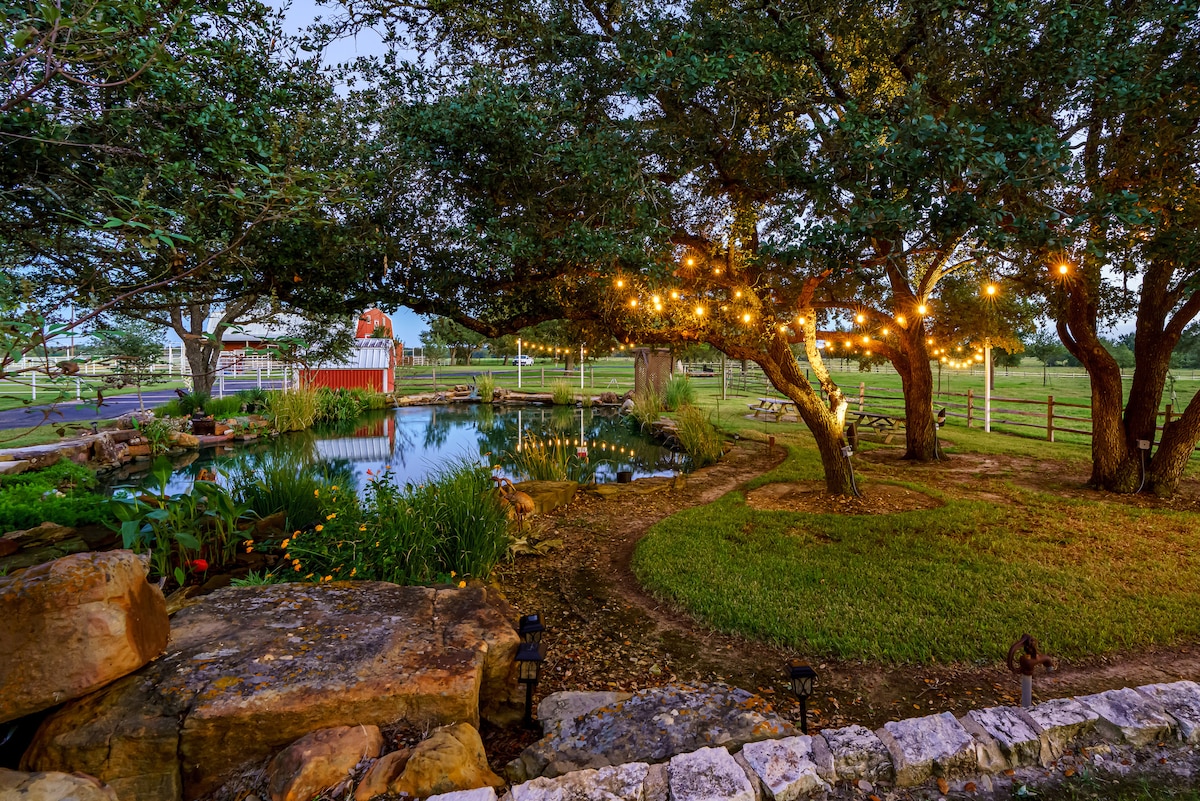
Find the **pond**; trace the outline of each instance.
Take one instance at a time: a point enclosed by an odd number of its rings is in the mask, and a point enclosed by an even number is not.
[[[352,474],[362,487],[368,470],[375,474],[390,466],[397,484],[421,484],[444,467],[462,460],[501,467],[498,473],[517,481],[536,479],[616,482],[618,471],[630,471],[633,477],[668,476],[691,469],[687,455],[675,452],[637,433],[615,410],[565,407],[500,407],[464,403],[460,405],[407,407],[373,414],[340,431],[317,430],[294,433],[262,441],[203,449],[180,458],[166,488],[171,494],[187,490],[201,469],[215,470],[218,476],[253,468],[264,460],[281,459],[300,465],[326,465],[330,469]],[[113,488],[140,488],[154,483],[146,462],[108,477]]]

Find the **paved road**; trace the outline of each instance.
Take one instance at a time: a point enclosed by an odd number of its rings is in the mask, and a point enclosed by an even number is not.
[[[135,394],[106,396],[101,407],[83,405],[72,399],[52,407],[43,405],[0,411],[0,430],[31,427],[43,423],[53,426],[65,423],[79,423],[88,424],[94,421],[107,420],[138,409],[138,400]],[[153,408],[177,397],[174,390],[154,390],[142,392],[143,402],[147,408]],[[227,380],[225,384],[226,395],[237,391],[257,387],[256,380]],[[266,389],[279,388],[280,382],[264,382],[262,386]]]

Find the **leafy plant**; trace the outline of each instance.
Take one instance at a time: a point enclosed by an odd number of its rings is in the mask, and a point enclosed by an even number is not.
[[[724,454],[724,439],[711,421],[711,417],[693,405],[685,405],[678,410],[676,432],[682,446],[691,458],[694,467],[700,467],[717,462]]]
[[[685,376],[673,376],[664,387],[663,398],[663,403],[668,411],[675,411],[686,405],[695,404],[697,395],[694,384]]]
[[[551,393],[554,404],[562,406],[574,404],[575,400],[574,392],[571,384],[564,380],[555,380],[551,385]]]
[[[208,414],[206,407],[211,399],[207,393],[201,392],[184,392],[177,400],[173,401],[161,408],[165,409],[173,404],[176,405],[177,413],[176,415],[191,416],[198,408]]]
[[[305,430],[312,426],[317,414],[317,392],[306,389],[287,390],[271,393],[268,405],[268,413],[272,418],[275,429],[282,432]]]
[[[215,419],[225,419],[236,416],[242,413],[242,408],[246,401],[245,396],[239,393],[218,398],[210,399],[204,407],[204,411]]]
[[[327,388],[322,388],[317,391],[316,413],[313,421],[319,423],[341,424],[356,421],[362,413],[363,409],[357,397],[346,389],[331,390]]]
[[[258,586],[262,586],[283,583],[287,580],[281,574],[274,571],[264,571],[261,574],[256,571],[249,571],[244,577],[231,579],[230,584],[237,587]]]
[[[287,516],[286,528],[290,530],[319,522],[321,515],[321,496],[330,497],[340,487],[352,487],[353,477],[347,468],[314,463],[289,449],[277,449],[245,457],[226,470],[233,495],[251,511],[263,518],[283,510]]]
[[[135,417],[132,424],[147,441],[153,456],[158,456],[166,453],[170,448],[175,431],[166,418],[157,415],[144,422],[139,422]]]

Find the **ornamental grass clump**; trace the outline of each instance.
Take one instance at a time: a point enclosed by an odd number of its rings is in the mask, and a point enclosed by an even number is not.
[[[296,530],[283,544],[285,558],[296,577],[316,581],[355,579],[380,580],[401,584],[460,581],[467,577],[486,578],[507,549],[508,510],[492,490],[489,469],[465,463],[444,470],[424,485],[397,487],[390,468],[370,477],[360,501],[338,488],[322,499],[322,521],[308,530]]]
[[[476,384],[480,401],[484,403],[491,403],[494,398],[496,385],[493,376],[487,374],[478,377]]]
[[[317,423],[331,424],[336,426],[354,422],[360,417],[364,409],[359,400],[351,391],[344,389],[333,390],[326,388],[322,388],[317,391],[316,413],[313,421]]]
[[[682,446],[691,459],[694,468],[698,468],[717,462],[724,454],[724,439],[711,421],[711,417],[693,405],[684,405],[677,413],[677,426],[676,433]]]
[[[506,452],[507,461],[511,463],[515,472],[528,480],[541,481],[574,481],[578,483],[587,483],[594,481],[599,462],[593,462],[585,457],[580,457],[573,442],[569,440],[536,440],[530,439],[519,451],[515,450]]]
[[[676,411],[687,405],[695,404],[696,398],[696,388],[686,376],[673,376],[664,387],[663,403],[668,411]]]
[[[288,448],[278,448],[259,453],[250,454],[226,470],[233,493],[249,510],[263,518],[281,511],[286,513],[285,530],[292,530],[319,522],[322,515],[320,497],[323,491],[329,496],[331,486],[352,487],[353,479],[348,467],[317,463]]]
[[[571,384],[564,380],[557,380],[552,383],[551,388],[552,399],[554,404],[562,406],[575,404],[575,395]]]
[[[298,431],[310,428],[316,418],[318,405],[317,393],[309,389],[295,389],[275,392],[270,395],[267,409],[268,415],[272,418],[275,429],[281,432]]]
[[[632,399],[633,405],[630,414],[639,430],[645,430],[658,420],[663,406],[662,396],[652,388],[645,388],[640,392],[635,394]]]

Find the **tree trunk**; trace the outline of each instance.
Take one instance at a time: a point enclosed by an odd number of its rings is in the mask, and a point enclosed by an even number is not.
[[[1181,417],[1173,420],[1164,427],[1160,443],[1147,469],[1146,489],[1159,496],[1168,497],[1176,491],[1180,479],[1200,439],[1200,392],[1192,398]]]
[[[905,409],[905,459],[923,462],[933,461],[942,457],[937,441],[935,416],[933,410],[933,374],[925,344],[923,331],[915,327],[898,342],[898,347],[891,361],[901,378]]]
[[[854,483],[850,459],[843,451],[847,444],[844,434],[844,420],[847,403],[839,387],[833,383],[819,359],[810,355],[810,363],[824,390],[829,394],[830,401],[827,405],[810,384],[784,336],[778,335],[772,338],[766,353],[755,354],[755,359],[776,389],[796,403],[799,414],[811,432],[817,445],[825,477],[827,491],[833,495],[855,496],[859,494]],[[815,341],[815,330],[810,335],[810,341]],[[741,354],[733,353],[736,358],[743,358]]]

